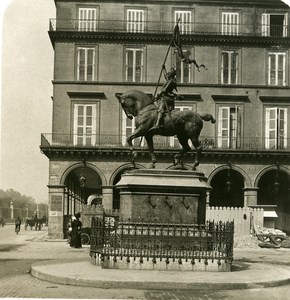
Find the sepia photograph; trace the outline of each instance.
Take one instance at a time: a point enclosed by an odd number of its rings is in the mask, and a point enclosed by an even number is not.
[[[290,12],[290,0],[0,0],[0,66],[1,70],[0,131],[0,299],[68,299],[209,300],[227,299],[244,300],[290,300],[290,136]]]

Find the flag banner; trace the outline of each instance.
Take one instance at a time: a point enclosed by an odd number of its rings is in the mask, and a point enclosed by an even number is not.
[[[177,52],[183,63],[190,64],[192,64],[193,63],[197,68],[199,72],[201,67],[205,69],[206,70],[208,70],[205,66],[204,64],[199,65],[196,61],[195,59],[190,59],[189,57],[191,53],[189,52],[191,51],[186,51],[186,55],[185,53],[182,49],[180,34],[179,25],[178,26],[179,19],[178,21],[174,28],[172,43],[175,48],[176,48]]]

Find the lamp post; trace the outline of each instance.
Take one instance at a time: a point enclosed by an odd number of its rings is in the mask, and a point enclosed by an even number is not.
[[[26,204],[26,218],[28,218],[28,204]]]
[[[231,163],[229,160],[228,165],[228,171],[227,178],[226,182],[225,187],[227,193],[230,193],[231,189],[232,182],[231,181]]]
[[[278,193],[280,189],[279,175],[280,167],[279,162],[276,162],[277,170],[276,169],[275,179],[273,184],[274,188],[274,193],[277,194],[278,194]]]
[[[11,201],[10,204],[10,213],[11,215],[10,216],[13,221],[14,217],[14,212],[13,201]]]

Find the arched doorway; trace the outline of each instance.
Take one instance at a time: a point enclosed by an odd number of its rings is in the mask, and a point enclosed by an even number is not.
[[[237,171],[233,169],[223,169],[216,173],[213,177],[210,183],[211,187],[213,188],[210,194],[210,206],[235,207],[244,207],[244,177]]]
[[[258,185],[258,192],[257,205],[278,205],[275,209],[278,216],[275,220],[275,227],[284,231],[290,234],[290,199],[289,195],[290,181],[290,176],[285,171],[277,169],[273,169],[264,173],[259,180]]]
[[[67,235],[67,225],[70,220],[70,217],[76,213],[81,211],[82,204],[87,204],[88,199],[92,195],[100,195],[99,202],[101,201],[102,189],[101,190],[102,182],[101,177],[96,171],[89,167],[90,166],[84,165],[86,166],[78,166],[70,170],[66,175],[64,182],[65,187],[64,204],[64,222],[63,227],[64,237],[68,236]]]

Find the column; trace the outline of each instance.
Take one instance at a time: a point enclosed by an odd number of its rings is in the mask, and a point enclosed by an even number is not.
[[[259,188],[255,187],[251,188],[244,188],[244,207],[253,206],[253,205],[257,205],[257,195]]]
[[[113,206],[113,186],[102,186],[102,204],[104,209],[112,210]]]
[[[64,210],[64,200],[65,186],[57,185],[48,185],[49,191],[49,215],[48,232],[48,236],[59,239],[63,239],[64,233],[63,225],[64,221],[64,216],[63,218],[64,213],[63,208]]]
[[[10,207],[10,215],[12,221],[14,218],[14,210],[13,203],[11,200]]]

